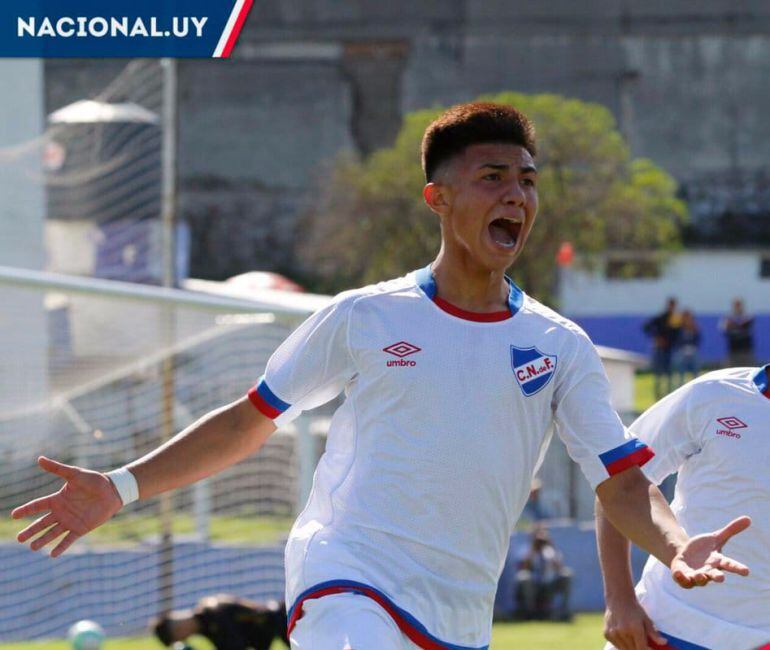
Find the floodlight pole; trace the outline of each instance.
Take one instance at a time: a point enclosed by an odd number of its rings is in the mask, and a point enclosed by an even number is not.
[[[160,60],[163,83],[162,101],[161,204],[162,243],[162,278],[164,288],[174,288],[176,284],[175,223],[177,200],[177,62],[169,57]],[[173,609],[174,590],[173,539],[173,494],[164,492],[159,498],[161,542],[159,552],[159,600],[160,610],[165,612]],[[161,436],[164,443],[174,436],[175,379],[174,372],[175,355],[166,354],[162,363],[162,409]],[[166,349],[173,349],[175,334],[175,307],[165,307],[163,315]]]

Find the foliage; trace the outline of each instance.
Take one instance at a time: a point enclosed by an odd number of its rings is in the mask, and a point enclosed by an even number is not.
[[[648,159],[633,159],[609,111],[602,106],[550,94],[534,95],[503,93],[479,98],[514,105],[530,117],[537,126],[540,214],[525,251],[511,272],[527,292],[541,299],[552,300],[556,277],[555,253],[563,241],[572,242],[580,263],[589,266],[606,250],[647,251],[659,256],[678,247],[680,226],[686,218],[686,205],[675,197],[676,182]],[[360,161],[350,156],[339,158],[313,212],[307,219],[302,257],[312,269],[311,281],[317,290],[334,291],[397,276],[426,264],[439,251],[440,235],[437,219],[422,202],[423,175],[419,163],[419,148],[424,128],[443,111],[442,107],[408,114],[393,146],[379,151]]]

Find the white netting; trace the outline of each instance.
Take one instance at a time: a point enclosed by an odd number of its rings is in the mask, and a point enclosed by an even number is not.
[[[161,206],[162,182],[164,75],[162,62],[156,60],[129,61],[101,91],[59,106],[43,117],[45,128],[38,132],[31,128],[15,137],[10,133],[0,140],[0,176],[13,180],[0,194],[12,204],[4,209],[10,219],[18,219],[39,225],[41,233],[32,237],[27,226],[16,231],[10,229],[0,245],[0,264],[18,263],[17,251],[29,249],[30,259],[21,261],[21,265],[36,265],[32,251],[45,250],[45,267],[48,271],[145,283],[161,284],[163,273]],[[20,99],[15,110],[21,112],[42,108],[44,92],[42,83],[36,88],[26,88],[27,106]],[[184,276],[187,255],[177,257],[177,272]],[[178,250],[185,251],[183,222],[177,222],[178,233],[182,238]],[[28,210],[30,201],[40,203],[40,209]]]
[[[78,542],[67,554],[56,560],[32,552],[12,540],[21,524],[7,520],[11,508],[54,489],[61,483],[36,468],[35,459],[41,454],[102,471],[119,466],[157,446],[164,437],[164,414],[173,410],[173,430],[177,432],[211,409],[238,398],[258,379],[271,352],[296,324],[299,316],[274,311],[216,306],[213,297],[200,306],[147,296],[164,290],[142,287],[142,298],[105,295],[103,281],[78,280],[78,289],[23,286],[0,274],[2,376],[0,390],[0,514],[6,522],[0,546],[0,640],[63,636],[71,622],[85,618],[96,620],[113,636],[141,633],[150,617],[158,613],[171,588],[175,607],[190,607],[200,596],[223,591],[254,598],[281,597],[283,585],[282,539],[307,489],[307,476],[318,452],[314,440],[302,442],[295,432],[310,425],[301,418],[296,428],[276,433],[258,455],[203,483],[176,493],[173,498],[173,541],[162,544],[163,523],[158,499],[130,505],[105,527]],[[304,478],[299,475],[304,455]],[[88,290],[89,282],[102,292]]]

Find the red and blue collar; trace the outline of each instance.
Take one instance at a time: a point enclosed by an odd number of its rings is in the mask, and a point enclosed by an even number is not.
[[[770,399],[770,383],[768,380],[768,368],[770,368],[770,364],[762,367],[759,371],[753,378],[753,380],[759,391],[761,393]]]
[[[422,291],[442,310],[456,317],[476,322],[499,322],[513,317],[520,309],[523,303],[524,295],[521,289],[506,275],[505,279],[509,286],[508,305],[508,310],[497,312],[484,313],[467,311],[456,306],[437,296],[437,286],[430,265],[415,272],[416,282]]]

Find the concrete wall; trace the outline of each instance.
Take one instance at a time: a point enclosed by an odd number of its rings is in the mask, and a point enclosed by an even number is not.
[[[143,635],[150,618],[157,615],[160,605],[157,592],[159,555],[155,546],[129,550],[103,548],[65,555],[55,562],[16,544],[2,544],[0,552],[6,584],[16,586],[0,592],[0,637],[3,641],[64,637],[71,623],[83,619],[94,620],[103,626],[109,637]],[[283,547],[244,547],[179,543],[174,546],[174,608],[191,608],[201,597],[215,593],[230,593],[258,600],[283,597]],[[593,525],[551,524],[552,539],[573,572],[572,605],[574,611],[598,611],[604,608],[601,577],[596,551]],[[529,533],[518,530],[512,537],[509,554],[498,586],[496,612],[502,619],[513,614],[516,567],[529,543]],[[635,575],[639,576],[646,556],[634,547],[631,560]]]
[[[56,561],[14,543],[0,545],[0,558],[4,570],[0,582],[5,588],[0,591],[0,639],[4,641],[65,637],[69,626],[81,619],[94,620],[104,627],[108,637],[146,635],[149,619],[160,614],[159,569],[162,558],[156,544],[130,549],[102,548],[69,553]],[[257,600],[284,599],[283,547],[265,547],[213,546],[178,542],[174,547],[174,609],[191,608],[201,597],[218,593],[229,593]]]

